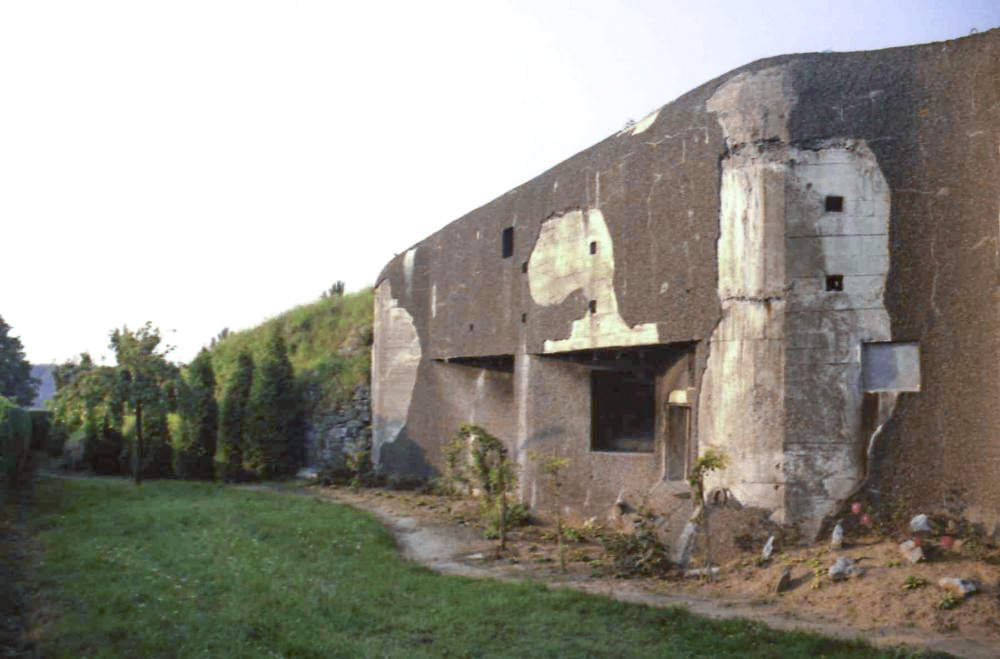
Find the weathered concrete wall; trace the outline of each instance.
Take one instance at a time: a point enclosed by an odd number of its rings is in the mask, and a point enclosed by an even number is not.
[[[1000,222],[1000,31],[955,41],[875,52],[795,55],[756,62],[701,86],[644,119],[442,229],[389,264],[378,281],[374,376],[375,440],[378,447],[398,446],[396,467],[433,471],[440,445],[463,422],[485,413],[523,462],[526,448],[539,443],[574,460],[565,501],[580,514],[598,514],[622,496],[639,497],[664,489],[664,456],[659,415],[655,452],[617,455],[591,451],[589,372],[583,363],[554,359],[568,352],[635,346],[695,344],[696,367],[691,378],[692,452],[717,444],[735,460],[716,482],[747,503],[769,506],[777,518],[799,522],[807,533],[867,474],[876,495],[903,514],[959,498],[972,517],[996,524],[1000,485],[1000,380],[992,375],[1000,363]],[[868,453],[874,421],[865,419],[864,344],[889,341],[914,344],[920,386],[880,391],[875,407],[882,431]],[[501,356],[513,361],[514,373],[459,376],[459,366],[434,360]],[[502,235],[513,228],[512,255],[502,256]],[[843,197],[842,209],[826,209],[826,196]]]

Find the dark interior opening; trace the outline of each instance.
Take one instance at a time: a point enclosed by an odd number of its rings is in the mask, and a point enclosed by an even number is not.
[[[825,212],[842,212],[843,208],[844,196],[835,196],[831,195],[825,197]]]
[[[502,258],[509,258],[513,256],[514,250],[514,227],[508,227],[502,230]]]
[[[590,300],[588,304],[589,312],[592,313],[596,313],[597,309],[597,301],[595,300]]]
[[[592,420],[592,451],[653,452],[655,429],[655,380],[651,375],[639,372],[593,370],[591,374]]]
[[[591,255],[595,255],[597,252],[597,245],[596,241],[591,241],[589,246],[590,252]]]
[[[514,371],[514,355],[495,355],[493,356],[463,357],[440,358],[434,360],[439,363],[455,364],[459,365],[506,372],[511,373]]]
[[[843,275],[827,275],[825,287],[826,291],[831,292],[838,292],[843,291]]]
[[[526,261],[521,263],[521,272],[523,273],[527,273],[528,271],[528,262]]]
[[[527,317],[527,313],[522,313],[521,316],[521,321],[522,323],[526,323]]]

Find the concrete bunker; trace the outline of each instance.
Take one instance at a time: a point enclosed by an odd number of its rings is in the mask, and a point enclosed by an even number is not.
[[[522,469],[520,497],[543,510],[550,505],[527,456],[534,449],[567,457],[565,512],[583,518],[606,515],[622,501],[658,508],[678,533],[691,505],[680,498],[690,464],[711,447],[728,455],[731,467],[713,474],[706,484],[812,537],[859,487],[869,486],[896,509],[932,510],[956,482],[966,487],[969,514],[991,525],[1000,524],[1000,407],[1000,331],[1000,297],[989,283],[999,281],[1000,145],[1000,32],[994,31],[951,42],[868,53],[792,55],[753,63],[700,86],[642,120],[441,229],[388,264],[377,282],[373,360],[374,454],[389,471],[440,471],[442,445],[462,422],[477,423],[504,441]],[[411,451],[386,450],[402,441]],[[965,122],[969,130],[939,130]]]

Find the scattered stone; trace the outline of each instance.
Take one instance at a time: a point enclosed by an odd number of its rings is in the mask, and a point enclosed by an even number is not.
[[[782,570],[778,580],[774,588],[774,593],[781,593],[789,588],[791,580],[791,568],[787,566],[782,569]]]
[[[775,536],[771,535],[768,539],[763,548],[761,555],[761,559],[765,561],[769,560],[773,553],[774,544],[775,540]]]
[[[910,520],[910,530],[915,533],[922,532],[932,532],[928,516],[925,514],[918,514]]]
[[[311,480],[316,480],[319,475],[317,470],[311,467],[304,467],[298,471],[296,475],[296,479]]]
[[[719,567],[714,566],[709,569],[703,568],[688,569],[684,574],[687,578],[706,576],[710,573],[712,576],[717,575],[720,571]]]
[[[480,553],[479,553],[468,554],[467,559],[472,560],[484,560],[485,558],[484,554]]]
[[[944,577],[938,580],[938,585],[963,597],[974,593],[978,591],[978,586],[974,581],[970,580],[952,577]]]
[[[833,565],[829,568],[828,575],[833,581],[840,581],[845,580],[849,577],[857,573],[857,567],[854,561],[847,557],[841,556],[836,559]]]
[[[924,560],[924,553],[922,548],[913,540],[907,540],[899,545],[899,548],[904,558],[914,564]]]
[[[838,522],[833,530],[831,538],[831,548],[840,550],[843,546],[844,531],[842,525]]]

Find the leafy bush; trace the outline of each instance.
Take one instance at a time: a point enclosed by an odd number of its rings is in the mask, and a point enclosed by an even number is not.
[[[0,396],[0,472],[3,478],[3,484],[9,488],[16,487],[26,475],[22,472],[27,466],[31,443],[31,423],[28,412],[7,398]]]
[[[52,413],[46,410],[29,410],[28,412],[31,423],[31,449],[35,451],[45,451],[49,441],[50,419]]]

